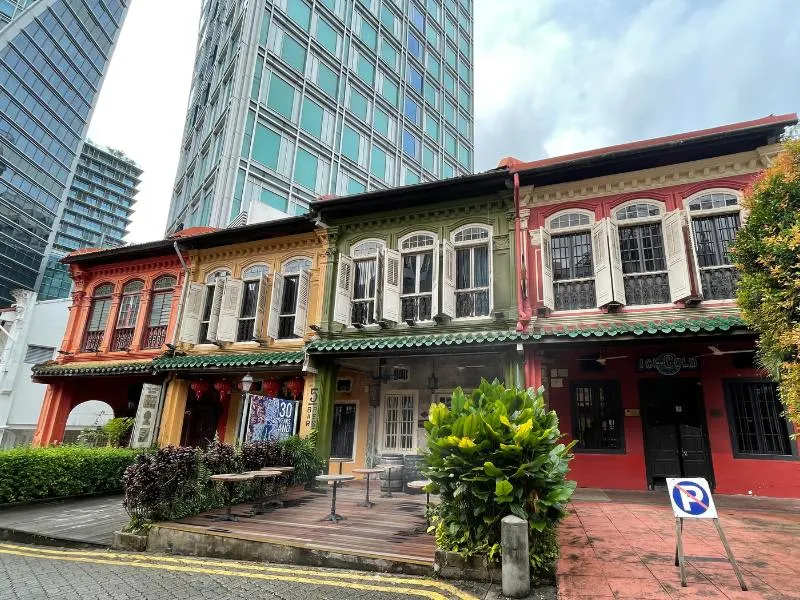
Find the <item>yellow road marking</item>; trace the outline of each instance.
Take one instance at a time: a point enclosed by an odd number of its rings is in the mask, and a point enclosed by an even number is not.
[[[0,543],[0,553],[54,560],[71,561],[159,569],[183,572],[191,572],[270,580],[291,581],[337,587],[347,587],[366,590],[405,593],[429,598],[433,600],[447,600],[444,596],[434,591],[397,586],[397,583],[436,588],[462,600],[478,600],[475,596],[467,593],[450,584],[430,579],[387,576],[375,573],[367,574],[265,566],[239,563],[160,556],[88,551],[69,551],[40,548],[32,548]],[[336,581],[337,579],[368,581],[382,580],[389,585],[382,585],[359,583],[352,581]],[[209,565],[221,568],[195,567],[187,565]],[[296,574],[313,576],[316,578],[297,577]],[[246,571],[265,571],[268,573],[254,573]],[[230,569],[246,569],[245,572]]]

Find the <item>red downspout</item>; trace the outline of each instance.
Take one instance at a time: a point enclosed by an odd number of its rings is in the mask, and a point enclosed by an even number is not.
[[[514,173],[513,177],[514,187],[513,191],[515,211],[516,263],[518,279],[517,291],[518,311],[519,316],[516,331],[525,331],[531,318],[531,313],[530,301],[528,291],[528,279],[527,266],[524,259],[526,239],[522,232],[520,220],[519,177],[519,173]]]

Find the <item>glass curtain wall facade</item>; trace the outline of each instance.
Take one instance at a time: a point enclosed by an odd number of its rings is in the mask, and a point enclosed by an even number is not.
[[[69,190],[63,215],[54,239],[53,248],[48,257],[39,293],[40,300],[66,297],[70,291],[72,283],[65,266],[58,262],[60,258],[77,249],[87,247],[114,247],[123,245],[129,227],[142,170],[134,162],[119,151],[102,147],[87,140],[83,146],[78,164]]]
[[[18,1],[2,3],[4,14],[10,15],[9,6],[14,5],[15,15],[8,23],[0,24],[0,306],[12,303],[11,289],[19,288],[38,291],[65,207],[67,195],[89,121],[128,3],[122,0],[36,0],[27,3]]]
[[[180,161],[166,232],[194,226],[225,226],[302,214],[310,201],[324,194],[344,195],[468,174],[473,171],[473,0],[214,0],[204,1],[197,54]]]

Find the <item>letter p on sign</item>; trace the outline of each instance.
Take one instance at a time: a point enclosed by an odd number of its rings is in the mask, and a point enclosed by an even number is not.
[[[674,516],[680,518],[693,518],[714,519],[718,517],[708,483],[704,478],[667,478],[669,494]]]

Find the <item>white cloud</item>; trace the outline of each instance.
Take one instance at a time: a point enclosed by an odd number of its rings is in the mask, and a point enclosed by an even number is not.
[[[178,159],[194,59],[200,4],[197,0],[138,0],[131,5],[110,65],[89,130],[89,137],[96,142],[122,150],[144,170],[128,241],[137,242],[159,239],[163,236]]]

